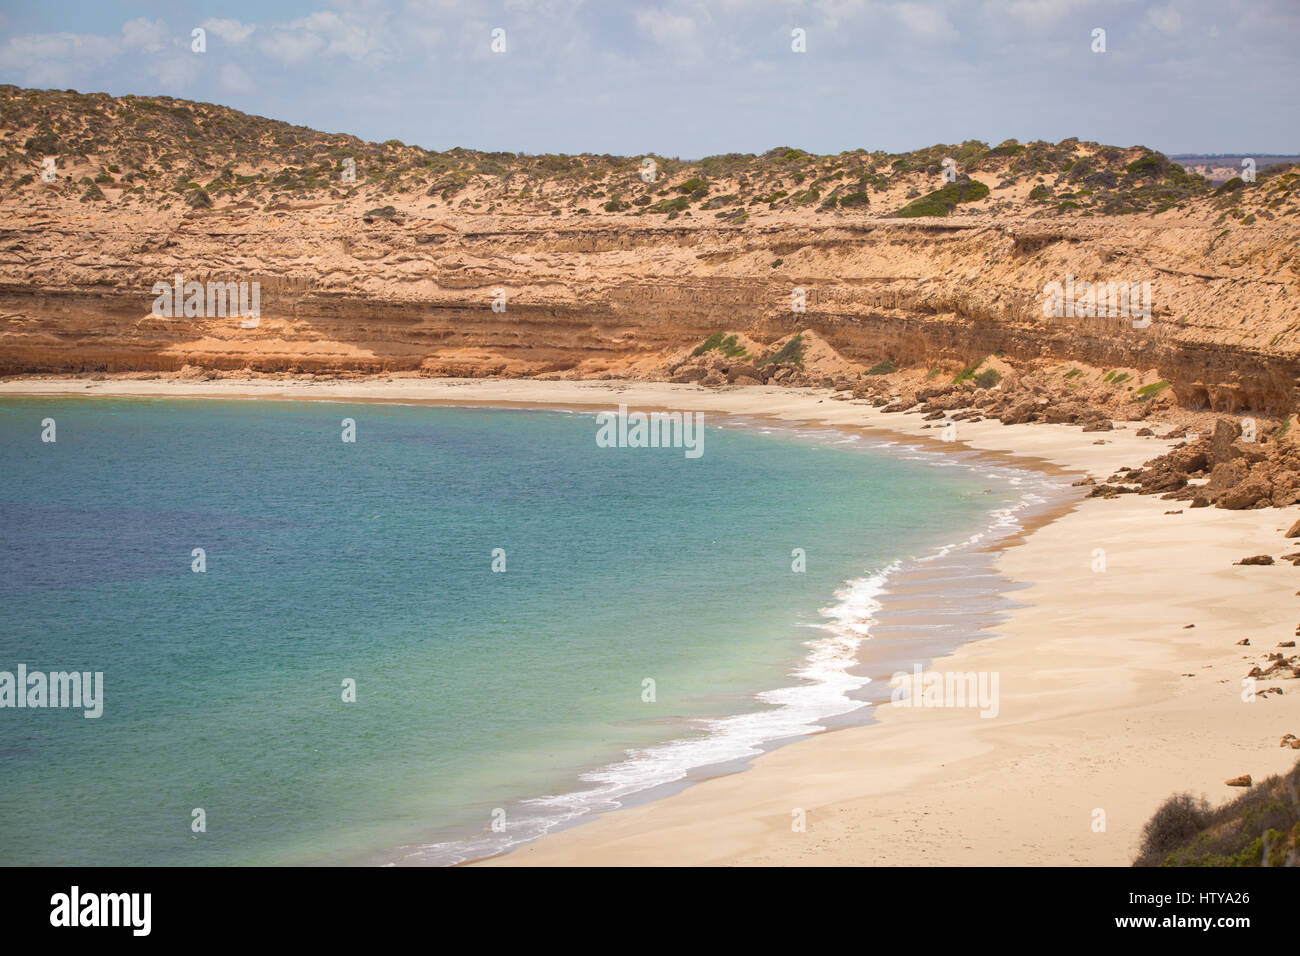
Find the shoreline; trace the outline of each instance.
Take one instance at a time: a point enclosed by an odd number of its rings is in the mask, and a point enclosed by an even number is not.
[[[1294,611],[1285,609],[1300,580],[1291,566],[1232,567],[1243,555],[1280,551],[1283,532],[1300,509],[1188,510],[1156,498],[1131,495],[1115,500],[1083,499],[993,544],[997,573],[1030,584],[995,635],[984,635],[933,661],[931,667],[1001,674],[1003,695],[1000,719],[982,720],[970,709],[871,707],[871,721],[798,738],[750,760],[746,772],[698,778],[667,797],[595,815],[484,862],[490,865],[538,864],[806,863],[1128,863],[1136,853],[1136,836],[1154,808],[1173,792],[1198,788],[1217,802],[1232,794],[1220,781],[1246,771],[1259,778],[1291,767],[1291,751],[1276,747],[1282,733],[1300,731],[1300,694],[1293,692],[1248,704],[1240,702],[1240,681],[1250,663],[1293,634]],[[1140,465],[1175,443],[1134,436],[1132,428],[1089,434],[1067,425],[960,422],[955,444],[935,440],[915,413],[885,414],[866,403],[832,400],[830,390],[748,386],[719,390],[623,381],[563,382],[404,379],[316,382],[41,379],[0,381],[0,395],[290,399],[518,407],[629,406],[724,413],[885,433],[909,444],[979,452],[1018,467],[1105,477],[1123,465]],[[1099,575],[1089,565],[1094,545],[1104,547],[1109,567]],[[791,831],[791,812],[806,812],[807,832]],[[1106,812],[1107,830],[1094,830],[1097,810]],[[1235,646],[1241,636],[1251,636],[1251,649]]]

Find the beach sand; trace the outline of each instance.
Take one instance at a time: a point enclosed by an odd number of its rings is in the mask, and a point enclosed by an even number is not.
[[[1280,687],[1285,693],[1244,701],[1242,677],[1281,642],[1295,638],[1300,570],[1287,562],[1266,566],[1233,566],[1242,556],[1294,552],[1297,542],[1283,539],[1300,508],[1228,511],[1127,494],[1112,500],[1092,499],[1015,539],[997,558],[999,572],[1032,586],[1014,593],[1021,603],[988,639],[972,642],[931,664],[934,671],[997,673],[1000,712],[989,720],[973,708],[876,706],[874,724],[825,732],[763,754],[744,771],[706,779],[665,798],[599,816],[482,863],[496,865],[878,864],[1127,865],[1137,853],[1142,826],[1165,797],[1185,789],[1218,803],[1240,793],[1223,782],[1246,772],[1258,779],[1293,767],[1297,752],[1278,745],[1284,733],[1300,734],[1300,681],[1263,679],[1258,688]],[[829,391],[750,387],[713,390],[687,385],[396,378],[349,381],[24,379],[0,382],[0,395],[66,394],[394,401],[659,408],[753,415],[894,431],[918,440],[934,440],[917,415],[884,414],[864,403],[833,401]],[[1094,434],[1067,425],[1005,425],[992,421],[957,424],[957,443],[1103,479],[1121,466],[1138,466],[1174,444],[1136,436],[1137,423]],[[1095,570],[1095,549],[1104,549],[1105,570]],[[804,832],[792,826],[797,810],[805,816]]]

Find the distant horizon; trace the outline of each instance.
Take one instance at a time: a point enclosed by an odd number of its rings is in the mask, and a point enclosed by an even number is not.
[[[822,156],[858,148],[900,153],[941,142],[1067,139],[1157,149],[1166,154],[1210,155],[1300,132],[1300,109],[1289,84],[1300,42],[1300,6],[1288,0],[1261,0],[1229,12],[1210,0],[1160,4],[1104,0],[1010,0],[1006,3],[898,0],[639,0],[613,8],[566,0],[231,0],[215,18],[205,6],[146,0],[124,5],[54,0],[0,13],[0,81],[28,88],[98,90],[114,95],[163,95],[216,104],[324,132],[342,130],[372,143],[395,139],[440,152],[460,144],[487,152],[704,157],[732,152],[758,154],[783,142]],[[1298,142],[1265,155],[1300,155]]]

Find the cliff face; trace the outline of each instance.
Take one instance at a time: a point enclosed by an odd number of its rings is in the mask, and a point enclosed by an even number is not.
[[[228,164],[203,188],[195,169],[215,170],[221,148],[200,135],[232,110],[171,100],[130,126],[138,101],[4,89],[0,205],[0,373],[174,371],[186,365],[233,370],[480,375],[651,376],[662,374],[666,358],[724,328],[768,344],[800,328],[815,331],[846,358],[866,368],[888,358],[899,366],[968,365],[996,352],[1013,365],[1059,360],[1153,371],[1186,407],[1283,415],[1295,408],[1300,367],[1300,173],[1284,167],[1215,191],[1149,152],[1077,143],[939,147],[898,158],[871,153],[816,158],[795,150],[687,165],[665,161],[659,181],[643,183],[637,160],[432,154],[399,144],[380,147],[245,117],[268,128],[240,149],[263,150],[239,169]],[[155,283],[170,284],[181,281],[258,283],[261,316],[253,329],[233,316],[154,315]],[[1045,316],[1046,289],[1075,280],[1149,287],[1150,324],[1129,317]],[[966,159],[946,218],[895,218],[910,208],[945,211],[940,156],[947,149]],[[344,191],[311,156],[355,152],[369,170]],[[40,154],[71,140],[77,151],[58,160],[59,180],[42,183]],[[165,174],[189,148],[199,159],[179,175]],[[299,164],[289,173],[268,163],[283,154]]]
[[[853,223],[719,227],[707,224],[636,226],[601,221],[558,225],[546,218],[498,217],[367,222],[311,210],[273,215],[253,212],[192,214],[167,222],[150,215],[68,216],[8,209],[0,226],[0,372],[176,370],[187,364],[223,369],[383,372],[418,368],[433,374],[638,374],[653,368],[665,355],[726,327],[769,342],[801,328],[814,329],[846,358],[868,366],[889,357],[901,365],[971,361],[999,351],[1011,362],[1049,359],[1156,370],[1186,406],[1282,413],[1295,407],[1300,361],[1295,304],[1300,282],[1296,227],[1274,224],[1230,231],[1196,223],[978,218],[959,222],[878,220]],[[1044,316],[1045,285],[1066,280],[1151,282],[1151,325],[1136,329],[1132,318]],[[234,317],[156,317],[154,283],[172,284],[177,273],[186,281],[246,281],[260,286],[260,322],[247,329]]]

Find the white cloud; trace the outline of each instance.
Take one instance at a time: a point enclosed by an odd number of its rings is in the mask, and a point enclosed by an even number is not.
[[[638,30],[663,46],[682,48],[698,43],[701,28],[694,18],[682,13],[672,13],[656,10],[638,9],[635,18]]]
[[[156,63],[157,55],[179,43],[162,20],[151,20],[142,17],[125,22],[119,34],[106,36],[69,33],[28,34],[9,38],[0,49],[0,70],[11,73],[25,85],[36,87],[75,87],[89,80],[95,71],[115,60],[128,55],[143,61],[146,72],[174,87],[186,86],[197,74],[197,65],[170,60],[163,64]]]
[[[1172,4],[1162,8],[1151,8],[1148,13],[1148,20],[1156,29],[1167,35],[1173,35],[1182,31],[1182,21],[1180,13]]]
[[[259,49],[267,56],[287,65],[294,65],[316,57],[345,57],[356,62],[385,59],[387,54],[384,42],[380,36],[385,22],[381,16],[372,27],[369,19],[350,15],[342,17],[332,11],[318,11],[289,23],[271,27],[259,44]]]
[[[260,40],[258,45],[261,52],[270,58],[286,65],[294,65],[318,56],[327,44],[324,39],[312,33],[274,29]]]
[[[0,70],[14,74],[26,85],[36,87],[72,86],[92,71],[113,59],[120,51],[120,42],[117,38],[68,33],[30,34],[11,37],[0,49]]]
[[[910,32],[925,39],[954,39],[959,35],[944,11],[917,3],[904,2],[891,5],[890,12],[899,23]]]
[[[245,42],[256,29],[255,25],[250,24],[246,25],[235,19],[226,19],[210,18],[202,21],[201,26],[209,32],[215,34],[224,41],[233,45],[239,45]]]
[[[161,51],[171,37],[165,23],[160,20],[152,20],[142,17],[124,23],[121,30],[124,48],[150,53]]]

